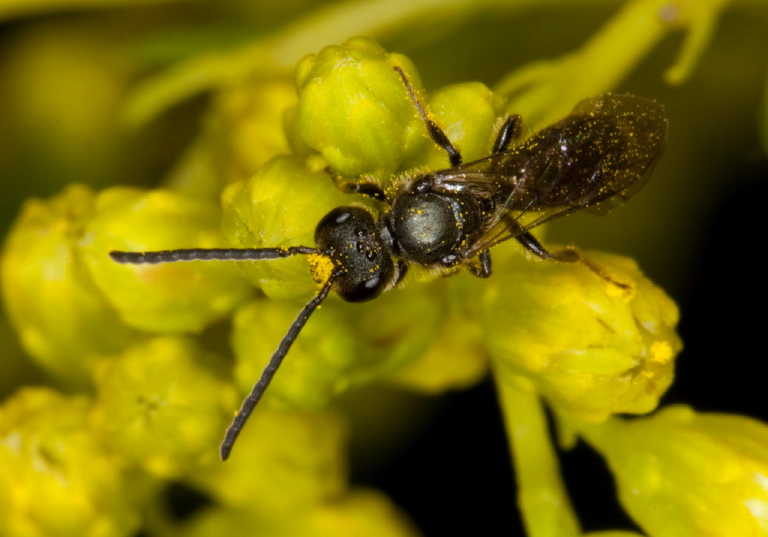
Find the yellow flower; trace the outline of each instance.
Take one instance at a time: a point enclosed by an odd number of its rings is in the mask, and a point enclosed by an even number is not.
[[[130,464],[142,467],[152,475],[164,478],[178,478],[192,472],[201,464],[218,462],[217,449],[227,423],[230,410],[236,405],[234,391],[225,378],[219,357],[202,351],[193,339],[177,337],[159,337],[138,341],[127,348],[123,354],[102,362],[96,370],[97,397],[94,407],[94,429],[102,442]]]
[[[218,231],[220,212],[216,204],[169,190],[159,189],[149,191],[115,186],[98,194],[94,214],[88,223],[79,244],[80,252],[96,286],[125,323],[133,327],[153,332],[199,332],[207,325],[226,314],[250,294],[250,287],[235,275],[226,263],[183,263],[135,266],[117,264],[107,255],[114,250],[141,251],[199,247],[221,247],[223,242]]]
[[[131,333],[110,307],[108,302],[98,291],[80,255],[79,244],[95,211],[95,193],[83,185],[71,185],[61,194],[47,201],[32,199],[26,202],[5,244],[2,257],[2,280],[5,305],[26,352],[62,383],[81,388],[90,385],[92,368],[101,354],[119,351],[129,340]]]
[[[222,229],[227,241],[234,246],[245,248],[293,246],[297,245],[314,246],[314,231],[318,221],[333,208],[344,204],[347,197],[334,188],[327,173],[321,169],[310,169],[303,160],[293,156],[278,156],[269,161],[247,180],[231,184],[222,195],[224,210]],[[265,262],[234,264],[233,268],[239,271],[247,280],[273,299],[305,299],[316,291],[316,283],[311,279],[309,265],[303,255],[291,258]]]
[[[590,258],[605,268],[614,279],[633,287],[628,291],[605,281],[581,266],[509,259],[506,267],[486,289],[484,299],[484,326],[499,382],[528,386],[545,397],[556,410],[598,423],[615,413],[644,413],[653,410],[673,378],[674,358],[682,345],[675,331],[678,315],[677,308],[667,295],[643,276],[634,262],[625,258],[590,254]]]
[[[616,479],[622,504],[651,537],[675,537],[683,535],[756,537],[768,534],[768,425],[747,417],[722,414],[698,413],[685,406],[673,406],[664,409],[654,416],[632,420],[614,419],[600,426],[571,423],[580,434],[605,457]]]
[[[48,389],[25,389],[0,407],[0,534],[12,536],[108,537],[133,535],[141,524],[137,500],[150,501],[152,496],[141,497],[150,492],[145,488],[148,482],[144,477],[128,479],[114,459],[101,447],[89,426],[90,401],[82,396],[68,398]]]
[[[519,67],[520,54],[533,39],[555,52],[565,36],[533,24],[518,25],[482,2],[354,2],[311,6],[284,5],[208,4],[197,18],[169,3],[160,10],[171,25],[157,25],[155,0],[122,9],[121,1],[95,0],[110,10],[26,20],[15,30],[13,16],[73,4],[59,0],[48,6],[13,0],[0,13],[8,21],[11,46],[0,62],[1,97],[12,101],[0,127],[0,159],[9,207],[21,197],[53,191],[74,180],[100,185],[160,183],[153,191],[112,186],[99,193],[75,184],[48,201],[27,202],[6,243],[2,264],[5,307],[25,349],[71,397],[50,390],[20,390],[0,407],[0,534],[33,535],[317,535],[413,536],[416,531],[382,494],[349,486],[345,461],[346,423],[324,408],[346,390],[388,380],[435,392],[476,382],[491,358],[515,455],[521,511],[531,537],[581,535],[558,469],[539,395],[605,454],[617,476],[625,504],[650,535],[765,534],[765,426],[741,417],[695,415],[679,407],[633,423],[612,418],[612,414],[651,412],[672,380],[678,341],[676,306],[627,259],[591,255],[613,278],[632,287],[629,293],[579,266],[523,260],[513,240],[493,248],[494,276],[482,281],[465,274],[442,280],[413,266],[404,287],[363,306],[328,298],[302,333],[225,465],[216,460],[216,445],[235,406],[234,391],[246,392],[323,273],[315,257],[240,263],[196,263],[135,267],[118,266],[107,255],[110,249],[138,250],[195,247],[312,245],[315,224],[330,208],[350,204],[381,208],[375,200],[340,193],[330,178],[392,185],[402,173],[448,167],[447,154],[430,140],[393,66],[400,66],[466,162],[488,155],[500,118],[507,113],[524,115],[523,137],[566,114],[582,98],[612,91],[672,30],[691,29],[668,79],[685,79],[708,42],[725,1],[631,0],[579,49]],[[214,500],[183,521],[171,520],[159,493],[169,478],[195,488]],[[478,81],[422,91],[420,76],[411,60],[362,37],[326,47],[331,40],[362,33],[383,37],[394,49],[411,50],[429,80],[502,79],[493,91]],[[695,206],[690,190],[673,186],[648,220],[659,230],[679,222],[660,214],[670,207]],[[394,420],[373,404],[361,412],[374,429]],[[557,8],[538,19],[571,27],[571,10]],[[678,115],[673,136],[695,147]],[[638,537],[632,532],[590,532],[593,537]],[[656,96],[658,89],[631,84],[626,89]],[[707,125],[719,125],[730,112],[722,108]],[[131,98],[128,85],[151,71]],[[649,242],[644,226],[626,231]],[[121,114],[138,131],[121,130]],[[702,197],[708,182],[695,173]],[[210,100],[183,101],[205,91]],[[420,32],[426,19],[437,32]],[[510,15],[526,6],[509,2]],[[740,145],[738,135],[717,137]],[[220,373],[232,366],[234,380]]]
[[[367,38],[354,38],[339,46],[325,47],[319,54],[306,56],[299,64],[296,71],[297,86],[300,97],[295,119],[296,127],[305,143],[322,154],[335,173],[349,178],[367,174],[386,180],[396,172],[405,155],[407,126],[413,121],[414,113],[411,105],[406,97],[398,75],[392,68],[397,65],[410,72],[414,70],[410,61],[402,55],[390,55],[376,43]]]

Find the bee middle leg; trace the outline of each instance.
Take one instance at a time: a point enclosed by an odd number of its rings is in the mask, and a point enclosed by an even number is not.
[[[585,257],[575,248],[569,247],[553,252],[546,249],[530,232],[525,232],[514,238],[530,252],[543,259],[551,260],[568,263],[576,263],[581,265],[588,269],[604,280],[622,289],[629,290],[633,286],[621,282],[615,279],[602,268]]]
[[[491,258],[489,248],[481,251],[478,257],[479,264],[470,264],[468,268],[473,275],[482,278],[488,278],[492,273],[492,269]]]

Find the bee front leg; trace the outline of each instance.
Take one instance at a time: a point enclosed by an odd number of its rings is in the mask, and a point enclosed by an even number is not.
[[[361,194],[385,203],[389,202],[381,186],[373,182],[345,182],[341,177],[337,175],[327,166],[326,171],[330,176],[335,187],[342,192],[348,194]]]
[[[462,157],[459,150],[453,145],[448,137],[438,124],[432,119],[425,105],[416,92],[403,70],[398,65],[393,68],[400,76],[410,99],[417,113],[426,126],[430,138],[441,148],[448,154],[451,167],[459,166],[462,162]]]
[[[515,114],[507,116],[499,129],[492,151],[492,154],[496,154],[504,152],[508,149],[512,141],[520,137],[522,130],[522,116]]]
[[[388,203],[388,201],[384,192],[379,185],[372,183],[343,183],[340,190],[345,193],[365,195],[378,201]]]
[[[626,290],[631,289],[631,285],[623,283],[615,279],[600,266],[592,262],[581,254],[578,250],[572,247],[567,247],[552,253],[544,247],[535,237],[528,232],[525,232],[515,238],[528,250],[540,258],[550,260],[569,263],[578,263],[591,271],[604,280],[622,289]]]

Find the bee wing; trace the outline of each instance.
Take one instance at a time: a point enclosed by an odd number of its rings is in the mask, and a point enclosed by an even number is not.
[[[662,106],[656,102],[629,95],[603,95],[581,101],[568,117],[538,132],[521,144],[507,151],[455,168],[436,173],[436,185],[448,191],[460,188],[472,188],[494,198],[496,214],[480,239],[469,245],[464,253],[466,259],[498,243],[516,236],[552,219],[580,210],[602,214],[623,203],[643,186],[662,153],[667,133],[667,117]]]

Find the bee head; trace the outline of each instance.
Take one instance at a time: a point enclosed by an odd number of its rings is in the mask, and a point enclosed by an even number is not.
[[[338,207],[329,212],[318,224],[315,231],[315,242],[318,249],[327,254],[333,263],[342,270],[334,280],[333,289],[345,300],[351,302],[364,302],[375,298],[388,288],[397,275],[393,259],[389,250],[382,241],[379,235],[371,213],[360,207]]]

